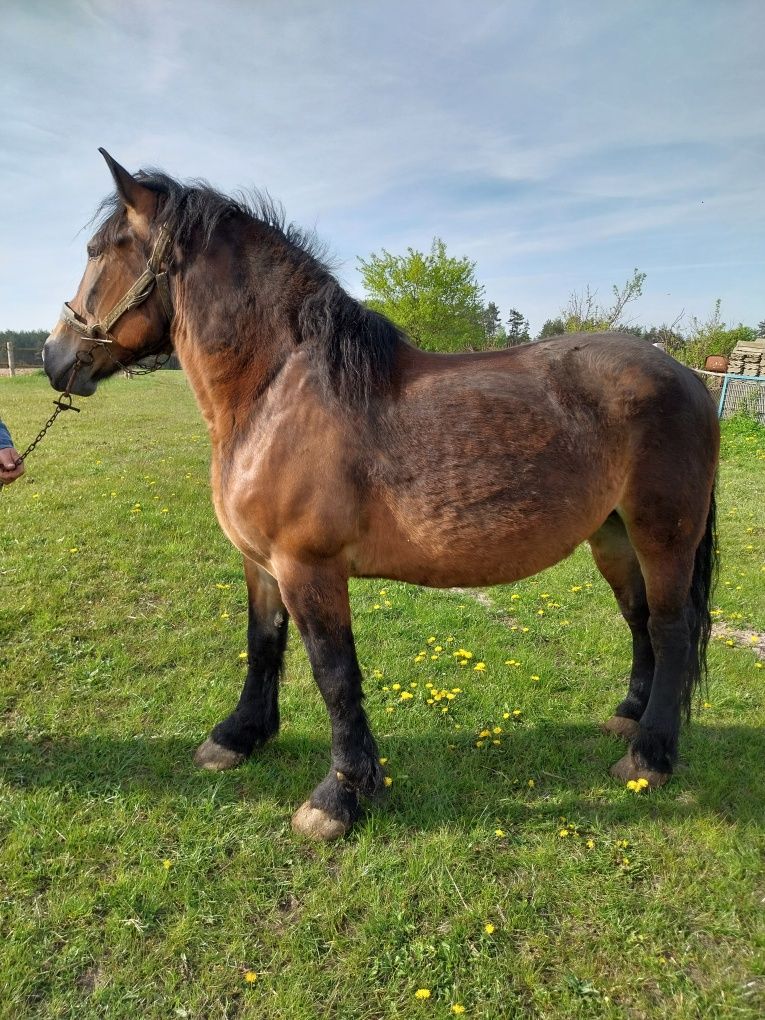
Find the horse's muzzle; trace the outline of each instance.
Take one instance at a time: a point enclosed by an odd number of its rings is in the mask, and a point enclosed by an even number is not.
[[[52,387],[59,392],[67,391],[79,396],[91,396],[97,388],[97,382],[93,378],[93,369],[92,358],[90,363],[77,365],[77,370],[73,372],[77,358],[77,352],[72,352],[64,347],[59,339],[51,335],[46,341],[43,347],[42,354],[43,366]]]

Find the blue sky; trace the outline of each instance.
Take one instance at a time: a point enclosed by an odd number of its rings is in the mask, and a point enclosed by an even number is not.
[[[4,0],[0,37],[0,329],[51,327],[82,272],[86,235],[78,233],[111,183],[96,147],[103,145],[130,169],[152,164],[180,177],[204,177],[226,192],[257,184],[282,201],[291,220],[316,229],[339,261],[338,275],[353,294],[362,295],[355,259],[373,251],[428,247],[434,234],[444,238],[451,254],[473,258],[488,301],[522,310],[536,329],[561,308],[570,292],[591,285],[604,297],[637,266],[648,274],[644,293],[634,310],[637,323],[670,321],[683,311],[705,318],[719,296],[726,322],[765,320],[765,59],[765,4],[760,0],[540,0],[536,2],[325,0],[318,2],[126,0]]]

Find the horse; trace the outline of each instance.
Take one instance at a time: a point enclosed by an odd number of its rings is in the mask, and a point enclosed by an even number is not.
[[[392,322],[356,301],[337,282],[313,236],[286,222],[280,206],[261,193],[232,200],[201,181],[182,183],[155,169],[132,174],[101,149],[117,190],[103,202],[80,285],[44,345],[44,368],[55,390],[89,396],[102,379],[151,355],[177,354],[210,433],[212,496],[220,525],[243,559],[248,595],[248,671],[238,703],[195,751],[195,765],[215,771],[237,767],[279,729],[278,691],[290,616],[300,633],[331,721],[331,769],[292,817],[293,831],[319,841],[342,837],[359,817],[359,796],[373,798],[384,788],[384,775],[363,705],[362,676],[354,647],[348,578],[383,578],[439,588],[487,586],[517,581],[555,564],[587,540],[599,570],[612,589],[632,636],[632,663],[627,693],[603,728],[629,744],[610,772],[622,782],[643,779],[654,789],[672,777],[682,718],[689,718],[694,693],[705,676],[715,558],[715,486],[720,427],[706,387],[691,371],[646,341],[623,333],[568,334],[502,350],[445,354],[418,350]]]

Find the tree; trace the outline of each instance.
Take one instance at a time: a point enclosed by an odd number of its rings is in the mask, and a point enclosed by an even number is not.
[[[525,343],[530,340],[529,327],[529,323],[519,311],[514,308],[510,310],[507,321],[507,346],[513,346]]]
[[[626,327],[630,321],[622,318],[627,305],[641,296],[646,274],[635,269],[632,275],[620,289],[616,284],[612,286],[613,300],[610,306],[604,306],[598,301],[597,292],[590,289],[589,285],[581,292],[574,292],[570,295],[567,305],[560,311],[566,332],[578,332],[585,331],[602,332]]]
[[[758,336],[765,337],[765,320],[758,322],[757,331]]]
[[[395,255],[383,249],[381,254],[372,253],[367,260],[358,259],[366,294],[366,305],[390,318],[402,328],[418,346],[428,350],[449,351],[487,347],[483,288],[475,277],[475,264],[466,258],[459,259],[448,256],[444,241],[435,237],[428,254],[408,247],[406,255]]]
[[[546,320],[537,338],[542,339],[549,337],[561,335],[566,331],[565,324],[562,318],[558,318]]]
[[[505,334],[501,322],[498,306],[493,302],[489,302],[483,311],[482,319],[486,342],[491,345],[496,346],[503,346],[505,341]]]

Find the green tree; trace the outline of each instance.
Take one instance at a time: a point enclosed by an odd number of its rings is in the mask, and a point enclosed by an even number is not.
[[[566,331],[565,324],[562,318],[558,318],[546,320],[541,329],[537,339],[543,339],[549,337],[561,335]]]
[[[758,336],[763,337],[765,336],[765,320],[758,322],[757,331]]]
[[[513,346],[525,343],[530,340],[529,323],[517,309],[514,308],[510,310],[507,321],[506,340],[508,346]]]
[[[487,343],[494,346],[504,346],[505,342],[505,332],[502,326],[498,306],[493,302],[489,302],[484,309],[482,318],[485,335]]]
[[[627,305],[641,296],[646,274],[635,269],[632,275],[621,288],[616,285],[612,287],[612,302],[608,305],[603,305],[598,301],[597,291],[592,291],[588,285],[583,292],[574,292],[570,295],[567,305],[560,311],[566,332],[579,332],[584,331],[601,332],[625,328],[629,321],[624,319],[624,312]]]
[[[390,318],[406,332],[417,345],[424,349],[436,351],[452,351],[487,347],[483,288],[476,279],[474,263],[466,258],[458,259],[448,255],[444,241],[435,237],[428,254],[408,247],[406,255],[395,255],[383,249],[381,254],[373,253],[366,259],[358,259],[366,294],[366,305]]]

